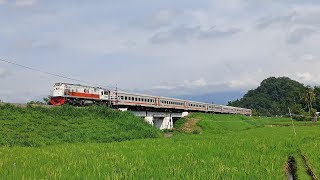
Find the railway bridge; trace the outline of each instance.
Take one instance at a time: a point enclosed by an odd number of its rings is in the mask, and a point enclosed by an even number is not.
[[[180,118],[187,116],[190,113],[186,112],[164,112],[146,111],[132,111],[134,115],[139,117],[144,118],[145,121],[153,126],[154,126],[162,130],[168,129],[172,129],[173,127],[174,122]],[[119,110],[126,111],[122,109],[121,109]]]

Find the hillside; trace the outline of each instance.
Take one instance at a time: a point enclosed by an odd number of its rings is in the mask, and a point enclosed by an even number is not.
[[[286,77],[281,77],[277,78],[275,77],[271,77],[266,79],[261,82],[260,86],[255,89],[249,91],[239,100],[232,101],[227,105],[249,108],[253,109],[256,115],[265,115],[269,116],[276,115],[283,115],[288,114],[288,107],[290,107],[293,113],[298,114],[303,114],[309,111],[308,104],[305,99],[306,92],[310,91],[314,94],[315,98],[311,103],[310,111],[312,107],[316,109],[320,110],[320,101],[319,97],[320,93],[320,88],[316,86],[315,88],[310,87]]]
[[[161,132],[153,127],[144,122],[141,118],[136,117],[132,114],[128,112],[119,112],[103,107],[93,107],[79,108],[66,106],[50,108],[28,106],[26,108],[9,105],[0,105],[0,146],[41,146],[65,143],[101,143],[117,141],[121,141],[144,138],[153,138],[161,136]]]

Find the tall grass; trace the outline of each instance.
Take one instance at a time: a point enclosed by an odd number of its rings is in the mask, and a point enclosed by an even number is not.
[[[29,106],[25,108],[12,106],[13,105],[4,105],[0,107],[0,146],[41,146],[65,143],[90,142],[103,143],[117,141],[122,141],[134,139],[159,137],[161,133],[160,131],[152,127],[139,118],[128,112],[118,112],[105,107],[93,107],[78,108],[69,106],[57,107],[53,108],[35,107]]]

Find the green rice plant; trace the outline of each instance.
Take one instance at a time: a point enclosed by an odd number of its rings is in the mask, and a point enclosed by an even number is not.
[[[57,142],[51,146],[29,147],[0,147],[0,179],[273,179],[286,179],[286,165],[289,156],[293,156],[297,160],[298,178],[304,179],[310,176],[306,173],[299,157],[301,153],[308,157],[308,161],[314,169],[315,174],[319,177],[319,140],[320,135],[319,126],[310,124],[298,124],[296,128],[297,136],[293,132],[290,119],[278,118],[249,117],[236,115],[202,114],[196,113],[187,118],[197,118],[203,130],[202,134],[193,134],[177,133],[172,138],[135,139],[128,141],[105,143],[94,143],[98,141],[88,138],[86,142],[59,144],[60,134],[54,134]],[[78,112],[78,108],[69,110],[77,113],[65,114],[61,113],[60,117],[69,123],[59,124],[62,128],[71,123],[78,131],[69,136],[70,142],[82,136],[88,137],[79,127],[85,126],[83,121],[96,122],[90,118],[83,118],[87,116],[97,116],[86,112]],[[116,131],[114,135],[120,136],[128,128],[126,123],[119,124],[107,118],[121,131]],[[106,109],[98,109],[100,115],[117,118],[113,114],[109,116]],[[74,116],[82,121],[69,121],[68,116]],[[95,125],[90,132],[103,132]],[[16,127],[17,121],[11,119],[12,125]],[[24,136],[30,136],[29,132]]]

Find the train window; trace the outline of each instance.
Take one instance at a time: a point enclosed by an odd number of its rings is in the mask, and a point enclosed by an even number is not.
[[[125,96],[124,99],[127,100],[127,96]]]
[[[138,98],[136,96],[135,101],[138,101]]]
[[[125,99],[124,98],[124,96],[121,96],[121,100]]]

